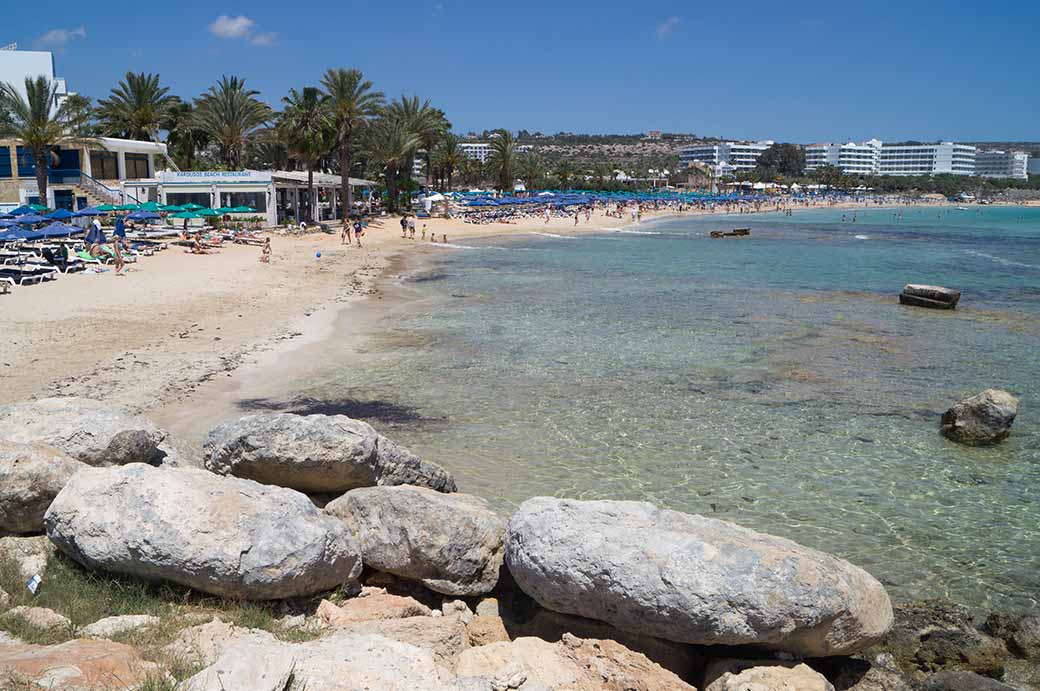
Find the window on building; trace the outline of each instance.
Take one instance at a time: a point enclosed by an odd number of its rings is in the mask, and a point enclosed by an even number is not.
[[[0,178],[11,178],[13,175],[11,156],[9,147],[5,146],[0,146]]]
[[[228,208],[243,206],[252,208],[259,212],[266,213],[267,208],[267,193],[262,192],[220,192],[220,206]],[[302,203],[302,197],[306,197],[306,194],[301,196],[301,205]]]
[[[19,177],[33,177],[35,174],[35,162],[31,152],[26,148],[22,146],[18,146],[16,151],[17,161],[17,169]]]
[[[127,153],[125,156],[125,175],[126,179],[143,179],[149,177],[148,158],[148,154],[137,154]]]
[[[118,169],[117,153],[106,151],[90,151],[91,173],[91,177],[101,180],[119,180]]]
[[[166,192],[166,205],[172,205],[181,206],[189,204],[196,204],[208,208],[212,202],[209,192]]]

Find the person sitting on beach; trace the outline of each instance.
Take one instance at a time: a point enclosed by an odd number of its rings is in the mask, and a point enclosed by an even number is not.
[[[197,231],[195,232],[192,242],[192,246],[190,252],[194,254],[206,254],[202,244],[201,232]]]
[[[271,255],[271,250],[270,237],[265,237],[262,247],[259,261],[262,263],[269,264]]]

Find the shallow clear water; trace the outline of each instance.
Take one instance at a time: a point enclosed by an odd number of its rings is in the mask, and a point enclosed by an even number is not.
[[[505,511],[532,495],[643,499],[681,510],[713,515],[838,554],[874,572],[897,598],[944,595],[969,604],[1036,608],[1040,586],[1040,209],[986,208],[981,213],[932,209],[856,211],[796,212],[793,217],[768,215],[673,219],[642,224],[636,233],[614,232],[571,240],[532,235],[467,244],[475,249],[444,253],[434,269],[411,282],[426,298],[403,318],[393,318],[363,367],[338,370],[301,393],[315,397],[391,401],[401,414],[390,435],[454,472],[463,490],[486,496]],[[938,416],[952,403],[992,385],[1019,395],[1022,408],[1010,440],[996,448],[972,449],[948,442],[938,434]],[[905,282],[941,284],[961,289],[961,305],[954,313],[900,307],[895,296]],[[750,239],[710,240],[707,231],[750,225]],[[386,429],[394,415],[374,422]]]

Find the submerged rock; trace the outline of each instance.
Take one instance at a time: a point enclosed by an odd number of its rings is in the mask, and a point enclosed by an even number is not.
[[[506,543],[506,564],[520,588],[545,608],[608,622],[621,629],[684,643],[705,644],[756,644],[805,656],[843,655],[859,651],[880,640],[892,625],[891,601],[879,582],[863,570],[833,556],[722,521],[661,509],[643,502],[563,500],[541,497],[525,501],[510,521]]]
[[[465,494],[444,494],[420,487],[398,486],[355,489],[327,505],[325,511],[343,521],[359,539],[365,565],[400,577],[419,581],[428,588],[443,594],[458,596],[474,596],[488,593],[496,586],[503,559],[503,540],[506,524],[483,499]]]
[[[219,426],[210,432],[204,447],[206,468],[218,474],[236,476],[316,494],[338,494],[360,487],[409,484],[421,486],[443,492],[453,492],[457,488],[451,475],[435,464],[422,461],[412,453],[379,434],[368,424],[340,415],[297,415],[286,413],[268,413],[248,416]]]
[[[43,516],[52,500],[77,470],[86,466],[56,448],[37,443],[25,444],[0,439],[0,532],[19,534],[43,533]]]
[[[356,584],[362,566],[357,542],[341,522],[318,511],[302,493],[241,479],[221,477],[200,469],[157,469],[140,463],[116,468],[89,468],[77,473],[56,497],[45,517],[47,535],[61,551],[86,567],[145,578],[167,580],[213,594],[244,599],[272,599],[308,595],[346,584]]]
[[[107,466],[131,463],[159,463],[165,454],[159,447],[166,437],[165,433],[144,417],[129,415],[117,408],[102,402],[78,397],[60,397],[0,406],[0,437],[23,443],[43,443],[61,450],[73,458],[93,466]]]
[[[1018,413],[1019,400],[1008,392],[997,389],[987,389],[979,394],[959,402],[944,413],[941,420],[941,431],[944,436],[959,443],[971,445],[981,445],[997,443],[1009,436],[1012,424]]]

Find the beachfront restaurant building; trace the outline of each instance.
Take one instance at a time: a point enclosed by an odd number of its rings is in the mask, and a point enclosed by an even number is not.
[[[303,171],[159,171],[153,178],[126,181],[122,187],[127,197],[142,203],[152,201],[164,205],[178,205],[194,204],[209,208],[249,207],[255,210],[249,215],[262,217],[265,226],[283,225],[309,219],[312,202],[316,204],[315,220],[328,221],[343,217],[339,199],[341,176],[314,172],[315,199],[311,200],[307,193],[307,173]],[[369,203],[374,182],[350,177],[355,202],[359,207]]]
[[[52,147],[47,155],[47,199],[41,199],[36,173],[36,163],[30,151],[19,140],[7,139],[0,140],[0,203],[17,205],[42,204],[50,208],[62,208],[73,211],[89,206],[127,203],[121,188],[124,182],[154,177],[157,168],[167,165],[167,149],[164,143],[102,137],[95,137],[82,144],[64,144]]]

